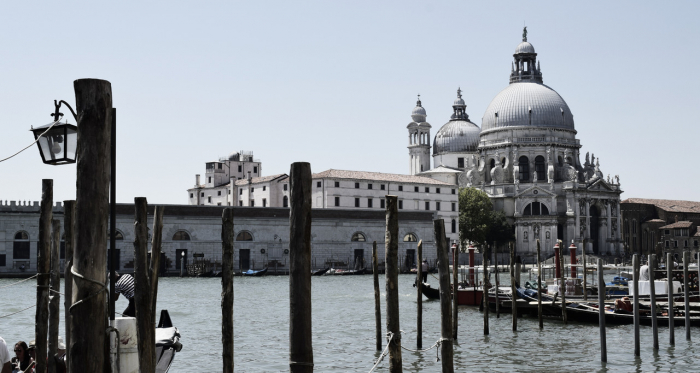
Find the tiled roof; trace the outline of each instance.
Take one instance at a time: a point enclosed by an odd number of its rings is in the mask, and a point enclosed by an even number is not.
[[[427,177],[407,175],[359,171],[351,171],[330,169],[325,171],[311,175],[313,179],[324,178],[344,179],[365,180],[395,182],[406,183],[425,184],[447,186],[457,186]]]
[[[430,170],[421,172],[420,174],[445,173],[462,173],[462,171],[458,169],[442,165],[437,167]]]
[[[653,205],[666,211],[673,212],[685,212],[700,213],[700,202],[687,201],[673,200],[653,199],[635,198],[628,198],[620,203],[629,203],[648,204]]]
[[[261,177],[255,177],[251,178],[251,184],[253,184],[267,182],[274,180],[281,177],[285,177],[288,175],[284,174],[275,174],[277,175],[273,175]],[[248,180],[246,179],[240,179],[235,182],[235,185],[244,185],[248,184]]]
[[[678,221],[680,222],[675,222],[675,223],[660,227],[660,229],[664,229],[683,228],[689,228],[691,227],[693,223],[689,221]]]

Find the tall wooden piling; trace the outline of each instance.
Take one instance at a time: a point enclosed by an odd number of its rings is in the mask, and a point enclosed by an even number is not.
[[[654,277],[656,266],[656,255],[651,254],[653,255],[649,255],[648,263],[649,267],[651,286],[650,285],[651,320],[652,324],[653,344],[653,349],[658,351],[659,347],[658,334],[657,310],[656,306],[655,283],[655,275]]]
[[[151,258],[149,266],[149,277],[152,315],[151,316],[151,321],[155,328],[157,308],[157,303],[158,287],[160,271],[160,262],[162,250],[162,238],[164,210],[164,206],[155,206],[154,211],[151,245]]]
[[[517,331],[517,298],[516,287],[515,264],[515,249],[513,243],[509,243],[510,249],[510,265],[511,287],[511,302],[512,324],[512,328],[514,332]]]
[[[311,168],[308,162],[294,162],[290,168],[290,276],[289,280],[290,292],[290,341],[290,360],[289,364],[291,373],[313,373],[312,322],[311,281],[311,248],[310,244],[311,236]]]
[[[633,254],[633,308],[634,330],[634,352],[635,356],[640,356],[640,334],[639,327],[640,323],[639,316],[639,258],[637,254]],[[599,288],[601,285],[599,282]]]
[[[35,324],[36,358],[36,372],[46,372],[48,323],[49,315],[50,262],[51,242],[53,195],[53,180],[49,179],[42,179],[42,197],[40,210],[39,229],[39,240],[37,244],[38,253],[37,260],[37,303],[36,307]]]
[[[402,372],[401,339],[399,313],[398,272],[399,274],[398,259],[398,221],[397,196],[386,195],[386,221],[385,244],[385,265],[386,297],[386,313],[387,333],[391,335],[391,339],[388,346],[389,356],[389,373],[395,373]]]
[[[52,240],[50,257],[51,263],[50,285],[51,293],[49,296],[49,329],[48,352],[49,359],[47,360],[48,373],[56,373],[57,369],[56,360],[52,357],[56,354],[58,346],[59,323],[60,317],[60,262],[59,256],[60,248],[61,225],[59,219],[52,219]]]
[[[560,263],[560,273],[559,271],[560,281],[559,292],[561,296],[562,319],[565,325],[568,322],[566,306],[566,279],[564,267],[564,250],[562,241],[558,240],[557,248],[555,249],[560,252],[559,257]]]
[[[482,255],[483,272],[482,295],[483,312],[484,322],[484,335],[489,335],[489,310],[488,287],[487,285],[488,281],[488,265],[489,253],[488,246],[484,245],[482,247],[483,252]]]
[[[685,328],[686,340],[691,341],[690,316],[689,291],[689,278],[688,280],[689,272],[688,267],[690,264],[689,252],[684,250],[683,255],[683,276],[684,306],[685,324]]]
[[[65,234],[64,243],[65,247],[64,251],[65,261],[64,279],[65,283],[64,290],[64,314],[66,357],[65,361],[67,365],[66,370],[68,372],[70,368],[68,367],[71,341],[70,338],[70,331],[72,320],[70,309],[72,298],[72,276],[71,269],[73,256],[73,252],[75,245],[75,200],[66,200],[64,203],[64,230]]]
[[[451,327],[452,322],[450,294],[449,261],[449,252],[447,240],[445,236],[444,223],[443,219],[434,220],[434,234],[439,262],[438,271],[439,269],[440,291],[441,319],[441,336],[442,344],[441,348],[442,370],[443,373],[450,373],[454,372],[453,361],[453,337]],[[488,305],[484,308],[487,309]]]
[[[584,237],[582,251],[583,274],[583,296],[584,302],[588,300],[587,276],[587,269],[586,248],[586,240]]]
[[[500,310],[499,289],[500,284],[499,277],[499,271],[498,264],[499,266],[498,257],[498,252],[496,242],[494,242],[494,267],[495,293],[494,291],[495,297],[495,304],[496,318],[500,318]],[[489,305],[488,301],[486,304]]]
[[[110,157],[112,101],[111,85],[108,81],[93,79],[81,79],[74,82],[76,101],[76,111],[79,115],[77,128],[79,141],[76,153],[76,237],[72,263],[74,272],[80,275],[73,275],[72,310],[72,320],[81,320],[71,324],[70,351],[68,365],[71,373],[86,372],[100,372],[104,370],[106,363],[105,355],[106,345],[105,331],[107,326],[106,292],[106,262],[109,207]],[[37,344],[37,360],[42,360],[39,356],[40,348]]]
[[[457,341],[458,335],[458,269],[459,265],[458,264],[459,250],[456,244],[453,248],[452,257],[453,255],[452,288],[452,331],[453,339]]]
[[[541,248],[540,241],[538,238],[536,242],[537,250],[537,257],[538,277],[537,276],[538,283],[537,296],[538,308],[538,317],[539,327],[541,331],[543,328],[543,317],[542,298],[541,294],[542,284],[542,277],[541,254]]]
[[[667,284],[668,306],[669,333],[669,345],[675,345],[674,322],[674,314],[675,312],[673,303],[673,272],[672,272],[674,265],[672,254],[669,252],[667,255],[666,265],[667,273]]]
[[[148,269],[148,215],[147,211],[148,207],[146,198],[142,197],[135,197],[135,217],[134,264],[134,272],[135,288],[134,295],[137,332],[139,367],[142,372],[151,372],[155,371],[156,362],[155,353],[155,326],[150,322],[152,313],[151,300],[151,292]]]
[[[417,261],[418,259],[416,284],[417,292],[417,349],[422,349],[422,284],[424,280],[422,277],[422,240],[419,240],[417,247]],[[381,349],[381,342],[379,342],[378,348]]]
[[[605,323],[605,291],[598,291],[599,318],[600,339],[601,357],[601,362],[607,362],[606,334]],[[602,259],[598,259],[597,266],[598,284],[604,284],[603,273],[603,266]]]
[[[222,289],[221,298],[222,320],[222,340],[223,350],[222,354],[223,372],[228,373],[234,372],[234,300],[233,274],[234,268],[234,212],[233,208],[225,208],[222,214],[222,230],[221,234],[222,244],[222,277],[221,281]]]
[[[374,285],[375,314],[376,343],[376,348],[378,352],[382,350],[381,316],[380,299],[379,277],[378,262],[377,243],[373,240],[372,258]],[[419,251],[421,246],[422,240],[419,244]],[[419,330],[419,337],[420,335],[420,328]]]

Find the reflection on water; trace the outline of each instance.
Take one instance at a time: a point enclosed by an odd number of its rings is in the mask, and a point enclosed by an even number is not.
[[[523,318],[518,321],[518,333],[513,333],[510,314],[503,314],[499,320],[491,313],[489,336],[483,336],[483,316],[477,308],[459,307],[459,339],[455,347],[455,371],[529,372],[595,371],[608,372],[692,371],[698,369],[694,361],[700,351],[694,342],[685,341],[683,327],[676,327],[676,347],[668,347],[668,328],[659,328],[660,352],[653,353],[651,327],[641,326],[641,359],[634,358],[632,325],[612,326],[607,329],[608,364],[600,363],[598,325],[571,323],[567,325],[555,320],[546,320],[544,330],[540,332],[536,318]],[[372,276],[312,277],[313,301],[313,337],[315,372],[367,372],[379,355],[375,350],[374,300]],[[265,277],[236,277],[235,282],[235,364],[237,372],[288,372],[289,286],[287,277]],[[169,309],[172,320],[182,333],[183,350],[175,358],[172,372],[220,371],[221,329],[220,279],[163,278],[159,281],[158,308]],[[412,275],[400,275],[399,280],[402,339],[403,346],[415,349],[415,327],[416,298]],[[0,320],[0,335],[9,343],[34,340],[34,309]],[[35,302],[34,280],[16,286],[0,289],[0,316],[21,310]],[[423,302],[423,347],[431,346],[440,336],[439,301],[427,301]],[[403,351],[403,365],[407,372],[439,372],[441,363],[436,361],[436,350],[421,353]],[[116,309],[123,310],[128,303],[120,297]],[[377,372],[387,372],[388,363],[385,358]],[[13,279],[1,279],[0,287],[17,281]],[[700,340],[696,327],[693,331],[693,341]]]

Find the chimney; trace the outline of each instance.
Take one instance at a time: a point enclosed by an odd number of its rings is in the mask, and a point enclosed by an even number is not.
[[[196,174],[196,182],[195,187],[199,187],[200,185],[200,174]]]

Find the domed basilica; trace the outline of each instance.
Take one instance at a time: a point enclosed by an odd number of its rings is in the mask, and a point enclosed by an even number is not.
[[[409,139],[410,171],[412,175],[426,176],[463,187],[476,187],[490,195],[495,210],[503,211],[516,229],[516,252],[522,257],[532,259],[536,253],[536,240],[540,239],[542,251],[545,255],[552,252],[558,238],[568,246],[572,241],[581,249],[585,240],[587,253],[604,255],[622,253],[620,205],[621,184],[617,175],[612,179],[601,172],[599,159],[586,153],[584,163],[580,161],[581,144],[577,138],[573,114],[564,99],[554,90],[543,83],[543,76],[534,46],[526,40],[528,31],[524,30],[522,42],[516,47],[510,72],[510,84],[491,101],[483,115],[480,128],[470,120],[459,88],[450,120],[437,131],[432,143],[433,169],[430,168],[430,124],[426,122],[427,114],[419,99],[412,115],[412,122],[408,125]]]

